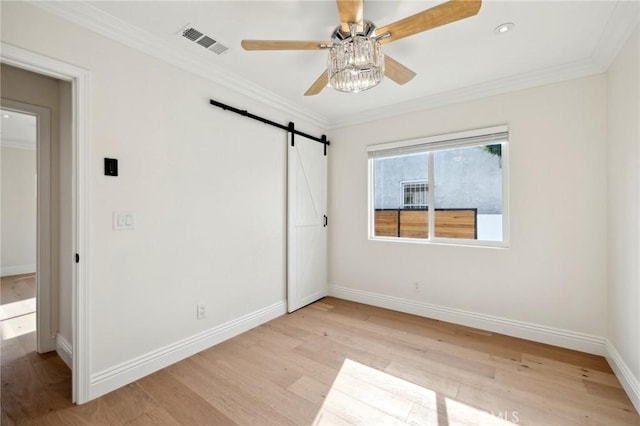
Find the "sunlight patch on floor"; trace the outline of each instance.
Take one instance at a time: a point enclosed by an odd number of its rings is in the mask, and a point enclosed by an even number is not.
[[[0,305],[0,321],[2,321],[16,317],[28,314],[34,313],[36,310],[36,300],[37,299],[33,298],[26,299],[10,303]]]
[[[7,340],[27,334],[36,331],[36,313],[29,313],[31,314],[22,315],[11,319],[5,320],[0,323],[0,335],[2,340]]]
[[[503,413],[491,414],[446,397],[431,390],[346,358],[314,421],[314,426],[343,425],[432,425],[443,426],[476,425],[506,426],[514,424],[505,419],[511,419],[517,423],[517,418],[508,417]]]

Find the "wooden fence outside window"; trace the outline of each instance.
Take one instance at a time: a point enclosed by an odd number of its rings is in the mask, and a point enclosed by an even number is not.
[[[375,236],[414,238],[428,238],[428,209],[375,209]],[[435,236],[442,238],[473,239],[477,239],[477,209],[435,209]]]

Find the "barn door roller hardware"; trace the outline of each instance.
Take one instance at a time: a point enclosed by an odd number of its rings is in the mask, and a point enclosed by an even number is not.
[[[293,122],[288,123],[288,125],[283,125],[262,117],[252,114],[245,110],[241,110],[220,102],[211,99],[210,104],[218,107],[224,110],[227,110],[235,113],[261,122],[281,129],[291,133],[292,134],[291,143],[294,147],[294,136],[298,135],[323,144],[324,146],[324,155],[327,156],[327,148],[330,144],[325,135],[323,135],[319,138],[313,136],[295,129],[295,126]]]

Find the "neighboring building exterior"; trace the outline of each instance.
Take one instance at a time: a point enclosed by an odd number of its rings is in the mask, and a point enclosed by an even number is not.
[[[428,161],[425,153],[395,157],[376,159],[374,163],[375,183],[375,209],[425,208],[428,204],[428,191],[434,191],[435,207],[439,209],[478,208],[478,214],[502,214],[502,178],[501,157],[486,152],[481,146],[438,151],[434,153],[434,174],[437,184],[435,188],[428,182]]]

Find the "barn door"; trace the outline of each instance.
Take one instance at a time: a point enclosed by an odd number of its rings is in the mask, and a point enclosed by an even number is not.
[[[327,221],[326,217],[327,193],[327,158],[324,154],[324,144],[300,137],[296,138],[294,146],[290,146],[292,136],[289,132],[288,155],[288,254],[287,289],[288,311],[292,312],[327,295]]]

